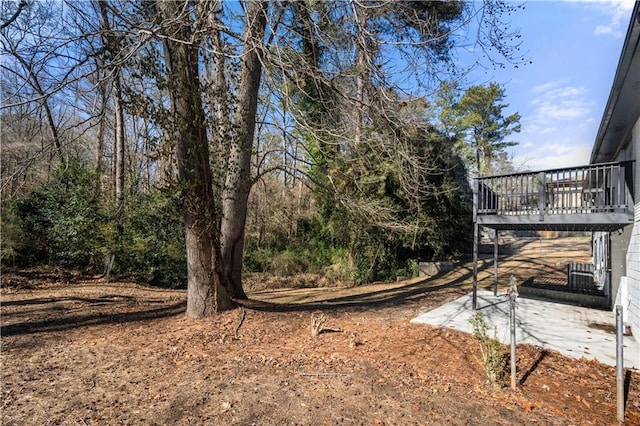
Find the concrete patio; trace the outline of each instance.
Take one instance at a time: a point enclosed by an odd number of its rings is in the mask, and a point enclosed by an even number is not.
[[[526,343],[557,351],[569,357],[578,358],[595,359],[605,364],[616,366],[615,313],[569,305],[519,297],[516,303],[516,338],[518,344]],[[469,321],[473,314],[471,293],[464,296],[422,314],[411,320],[412,323],[427,324],[437,327],[446,327],[473,334],[473,328]],[[504,343],[509,343],[509,301],[506,293],[495,296],[490,291],[477,291],[478,309],[484,316],[491,329],[497,327],[497,337]],[[631,336],[624,336],[624,367],[629,368],[640,369],[640,354],[638,341]]]

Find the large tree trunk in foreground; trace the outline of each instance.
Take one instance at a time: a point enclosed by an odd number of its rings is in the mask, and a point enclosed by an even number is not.
[[[187,316],[197,318],[208,316],[215,312],[232,308],[234,305],[221,272],[221,257],[215,212],[205,117],[201,100],[198,70],[198,53],[196,45],[184,41],[193,40],[189,23],[173,22],[166,28],[171,37],[165,40],[165,59],[167,68],[173,120],[172,130],[176,151],[179,179],[182,191],[186,246],[188,279]],[[160,2],[161,9],[167,17],[180,16],[184,3],[169,0]],[[184,19],[190,19],[183,13]]]
[[[258,96],[262,69],[259,57],[265,33],[267,2],[259,1],[251,1],[248,7],[242,59],[238,89],[238,100],[234,123],[236,133],[230,149],[228,168],[223,197],[223,215],[221,228],[224,274],[229,280],[233,298],[246,298],[241,280],[248,195],[251,187],[250,167],[254,136]]]

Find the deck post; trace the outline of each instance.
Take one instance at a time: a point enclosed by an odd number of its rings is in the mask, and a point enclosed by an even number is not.
[[[499,233],[498,229],[494,229],[494,296],[497,296],[498,290],[498,247]]]
[[[478,269],[477,265],[478,261],[478,243],[479,225],[474,221],[473,228],[474,226],[473,247],[473,285],[472,306],[474,311],[477,310],[477,295]]]
[[[611,182],[612,190],[611,203],[613,207],[614,211],[619,211],[622,206],[624,190],[623,177],[623,173],[620,172],[620,166],[616,167],[611,166]]]
[[[623,180],[624,190],[624,204],[626,205],[626,209],[623,209],[623,211],[633,216],[634,196],[631,189],[633,186],[633,170],[632,163],[623,163],[622,168],[623,166],[624,176]]]
[[[546,191],[545,172],[539,172],[537,176],[538,176],[538,208],[540,216],[538,221],[544,221],[544,217],[546,208]]]
[[[477,308],[477,273],[478,251],[478,225],[477,221],[478,201],[478,197],[479,183],[478,179],[474,179],[473,188],[473,286],[472,305],[474,312]]]

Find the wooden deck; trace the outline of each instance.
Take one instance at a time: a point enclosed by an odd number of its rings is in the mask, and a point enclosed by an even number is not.
[[[474,222],[479,225],[495,229],[569,230],[580,231],[609,231],[621,228],[633,222],[633,202],[634,162],[629,162],[588,165],[588,166],[477,178],[474,187]]]

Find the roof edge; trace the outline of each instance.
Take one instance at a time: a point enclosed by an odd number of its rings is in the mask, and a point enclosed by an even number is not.
[[[590,163],[596,163],[602,160],[599,156],[602,145],[610,126],[610,122],[617,104],[618,99],[632,63],[633,57],[636,51],[639,38],[633,34],[640,32],[640,1],[636,1],[632,12],[630,21],[613,82],[607,103],[602,118],[601,122],[591,154]]]

